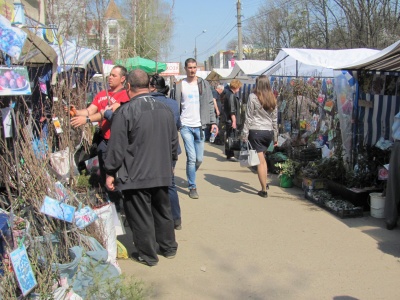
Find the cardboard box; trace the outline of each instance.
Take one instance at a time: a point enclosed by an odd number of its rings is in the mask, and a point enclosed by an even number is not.
[[[304,177],[303,180],[303,187],[304,189],[312,187],[312,189],[316,190],[319,189],[325,189],[327,188],[327,184],[325,179],[313,179]]]

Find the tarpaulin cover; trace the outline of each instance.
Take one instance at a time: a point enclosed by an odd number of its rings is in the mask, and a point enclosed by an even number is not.
[[[167,68],[167,64],[165,63],[160,62],[156,62],[152,60],[137,56],[132,58],[122,59],[116,60],[115,64],[117,65],[121,65],[127,68],[128,72],[129,71],[137,69],[141,69],[147,73],[160,73],[166,70]]]
[[[344,65],[340,68],[348,70],[370,70],[379,71],[400,72],[400,41],[397,41],[388,47],[380,51],[373,55],[361,60],[356,61],[355,63],[351,62],[347,65]]]
[[[264,69],[249,75],[259,75],[263,74],[269,76],[281,76],[322,77],[334,78],[337,74],[338,71],[334,71],[334,69],[338,69],[342,66],[352,63],[371,56],[379,52],[378,50],[362,48],[356,49],[333,50],[313,49],[289,48],[283,48],[278,54],[273,63]]]

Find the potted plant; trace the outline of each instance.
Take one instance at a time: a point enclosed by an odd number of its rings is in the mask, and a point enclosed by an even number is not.
[[[293,179],[296,173],[299,166],[299,164],[295,162],[295,161],[291,159],[287,159],[286,161],[277,163],[275,166],[278,168],[279,172],[278,178],[280,179],[280,186],[285,188],[289,188],[293,186]]]

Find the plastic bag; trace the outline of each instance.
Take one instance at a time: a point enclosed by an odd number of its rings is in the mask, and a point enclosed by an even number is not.
[[[100,226],[104,234],[104,239],[108,253],[108,260],[112,263],[116,262],[117,254],[117,243],[115,227],[112,212],[112,207],[113,203],[108,203],[98,208],[94,208],[94,212],[100,217],[95,221],[98,226]]]
[[[117,239],[117,258],[126,259],[128,259],[129,258],[127,250],[123,244],[119,241]]]

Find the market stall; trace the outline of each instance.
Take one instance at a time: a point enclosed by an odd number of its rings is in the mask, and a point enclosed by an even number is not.
[[[356,132],[356,136],[360,137],[358,143],[369,145],[374,145],[381,138],[388,140],[392,140],[390,126],[393,122],[394,116],[400,109],[400,41],[399,41],[369,57],[352,64],[343,65],[341,69],[350,71],[359,83],[359,88],[356,92],[355,103],[356,114],[358,117]]]

